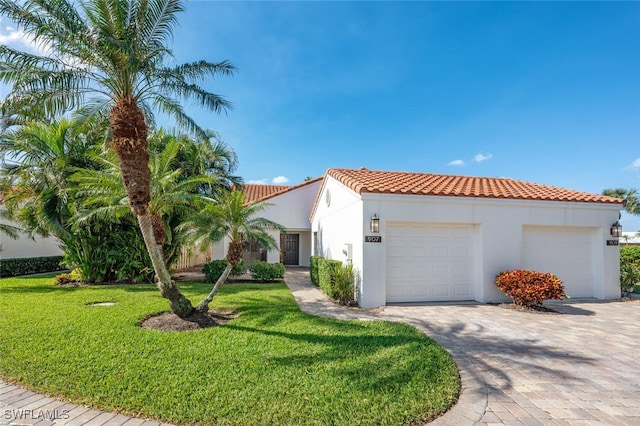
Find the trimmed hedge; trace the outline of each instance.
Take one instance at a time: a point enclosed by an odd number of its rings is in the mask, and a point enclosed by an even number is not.
[[[318,286],[319,286],[319,261],[325,257],[319,256],[311,256],[310,259],[310,278],[313,285]]]
[[[280,263],[275,263],[271,264],[263,261],[256,261],[251,264],[249,269],[251,273],[252,278],[264,281],[272,281],[284,278],[285,272],[285,266]]]
[[[632,263],[640,266],[640,246],[635,246],[628,245],[620,247],[620,262],[621,266],[628,263]]]
[[[223,272],[227,266],[227,259],[219,259],[203,265],[202,271],[205,276],[205,281],[211,283],[216,282]],[[242,260],[233,267],[229,275],[232,276],[242,275],[246,272],[246,268]]]
[[[56,271],[67,269],[63,263],[62,265],[63,257],[61,256],[50,256],[48,257],[18,258],[0,259],[0,277],[8,277]]]
[[[498,274],[495,280],[495,285],[513,299],[514,304],[524,306],[542,305],[543,301],[552,299],[559,300],[570,297],[565,292],[563,284],[559,278],[553,274],[534,271],[515,269],[517,270],[503,271]]]
[[[319,287],[331,298],[335,298],[334,288],[334,284],[335,278],[338,274],[342,266],[342,262],[337,260],[325,259],[324,258],[319,260],[318,265],[318,273]]]
[[[629,245],[620,247],[620,283],[622,291],[628,293],[633,292],[635,287],[640,281],[640,246],[627,246]]]

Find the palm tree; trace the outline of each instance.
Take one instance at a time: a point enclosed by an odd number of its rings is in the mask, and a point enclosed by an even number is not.
[[[32,122],[20,127],[7,130],[0,141],[0,153],[3,161],[0,177],[1,186],[8,189],[4,196],[7,217],[21,224],[31,237],[37,234],[45,236],[52,234],[62,241],[71,236],[69,219],[72,215],[73,205],[68,193],[69,185],[68,179],[77,167],[89,167],[91,162],[89,158],[94,150],[93,144],[84,137],[83,129],[76,127],[70,119],[62,119],[51,124]]]
[[[179,166],[178,158],[181,150],[190,143],[188,139],[166,138],[161,131],[164,144],[161,151],[151,150],[150,155],[151,189],[151,198],[148,209],[151,218],[155,242],[162,249],[166,263],[170,265],[180,251],[181,245],[178,236],[174,231],[178,223],[203,206],[203,197],[199,192],[199,187],[216,185],[215,175],[195,174],[186,174]],[[122,175],[115,156],[95,157],[94,160],[103,166],[99,169],[81,169],[71,176],[70,180],[77,185],[76,195],[82,200],[83,208],[75,217],[77,226],[95,220],[120,220],[132,214],[128,206],[127,195],[122,185]],[[158,139],[154,134],[151,139]]]
[[[230,239],[226,256],[227,266],[213,287],[210,293],[195,307],[198,312],[204,313],[208,311],[208,306],[217,292],[220,286],[227,278],[233,267],[241,261],[244,249],[244,241],[258,241],[267,249],[277,248],[277,242],[267,231],[272,230],[283,231],[282,225],[256,215],[270,205],[266,203],[245,203],[245,196],[241,189],[235,189],[224,194],[216,201],[212,200],[194,217],[189,221],[183,224],[181,228],[188,232],[192,241],[203,249],[212,243],[219,241],[226,237]]]
[[[169,67],[165,65],[172,53],[166,45],[177,22],[177,14],[184,10],[183,0],[0,0],[0,15],[9,17],[37,42],[49,50],[47,57],[19,51],[6,46],[0,46],[0,81],[13,85],[2,106],[3,111],[19,112],[30,106],[30,113],[51,117],[80,107],[82,115],[108,117],[112,139],[110,144],[118,156],[130,207],[137,217],[157,278],[157,284],[162,296],[169,299],[172,311],[181,317],[189,316],[193,309],[191,303],[173,283],[154,235],[152,218],[149,213],[150,183],[148,140],[148,120],[153,120],[152,110],[158,110],[174,118],[178,125],[205,138],[205,132],[186,113],[175,97],[192,100],[215,112],[226,111],[231,105],[223,98],[205,90],[198,84],[208,77],[233,74],[235,68],[228,62],[213,63],[202,61]]]
[[[628,189],[620,188],[613,189],[605,189],[601,194],[625,200],[625,209],[628,213],[636,215],[640,215],[640,200],[638,197],[638,193],[637,189],[633,188]]]

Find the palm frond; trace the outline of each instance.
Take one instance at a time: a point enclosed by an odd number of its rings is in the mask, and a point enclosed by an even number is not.
[[[149,47],[155,47],[163,45],[172,38],[173,31],[177,24],[177,14],[184,11],[183,1],[178,0],[151,0],[145,2],[147,7],[139,7],[136,22],[139,28],[141,43]]]

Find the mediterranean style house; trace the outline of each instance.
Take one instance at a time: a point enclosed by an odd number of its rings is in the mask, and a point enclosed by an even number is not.
[[[611,299],[620,297],[618,237],[612,235],[612,225],[617,224],[624,203],[619,199],[517,180],[369,170],[362,169],[329,169],[324,176],[295,186],[245,185],[247,201],[263,201],[271,204],[261,215],[284,226],[287,233],[273,236],[280,241],[280,251],[265,252],[254,245],[247,245],[246,260],[258,259],[290,265],[308,266],[311,254],[352,263],[358,271],[357,294],[361,307],[368,308],[399,302],[451,301],[473,300],[483,302],[504,301],[505,297],[494,285],[495,276],[502,270],[522,268],[554,273],[564,282],[567,293],[573,298]],[[213,247],[213,258],[222,258],[225,254],[226,241]]]

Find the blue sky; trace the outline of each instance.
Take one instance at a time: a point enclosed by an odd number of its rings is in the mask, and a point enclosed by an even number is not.
[[[609,187],[640,187],[640,2],[244,2],[188,1],[172,45],[177,63],[203,59],[211,61],[229,60],[239,68],[236,77],[212,80],[206,88],[227,97],[236,107],[226,115],[215,115],[191,106],[188,111],[205,127],[216,129],[240,157],[239,173],[248,182],[299,184],[307,176],[321,176],[330,166],[512,178],[597,193]],[[1,24],[0,41],[18,43],[6,21]],[[624,230],[640,230],[640,217],[623,216]]]

